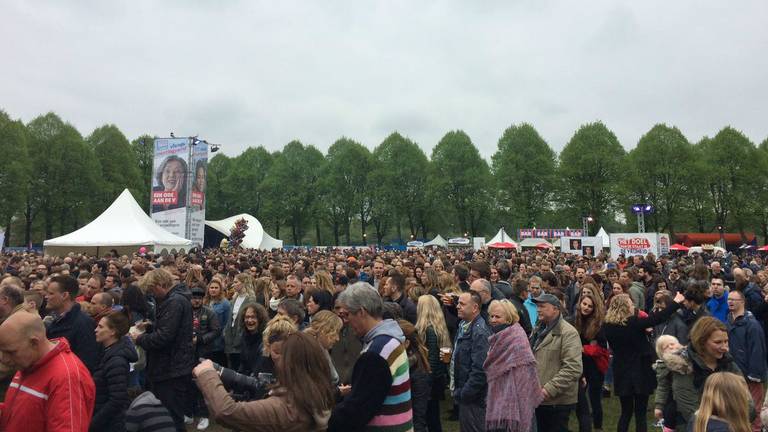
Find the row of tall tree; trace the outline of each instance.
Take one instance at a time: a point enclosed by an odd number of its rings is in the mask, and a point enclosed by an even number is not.
[[[481,155],[469,136],[459,129],[445,134],[428,156],[417,143],[394,131],[372,150],[345,136],[331,145],[326,153],[295,140],[273,153],[261,147],[250,147],[235,157],[219,153],[208,161],[207,219],[218,219],[245,211],[259,218],[270,233],[293,244],[333,244],[380,243],[430,237],[439,232],[448,235],[492,235],[500,225],[507,228],[580,226],[583,216],[593,217],[592,234],[602,225],[610,231],[634,230],[634,217],[629,210],[632,203],[651,203],[656,210],[645,219],[648,230],[669,232],[700,231],[757,232],[768,239],[768,176],[768,138],[757,147],[742,133],[728,126],[715,135],[692,144],[677,128],[660,123],[652,127],[629,153],[606,126],[599,121],[581,126],[558,155],[530,123],[513,125],[503,132],[489,164]],[[126,186],[147,210],[151,188],[153,136],[143,135],[131,141],[114,125],[104,125],[85,137],[52,112],[24,124],[0,111],[0,154],[5,155],[0,180],[5,199],[0,200],[0,225],[8,226],[11,244],[36,243],[79,227],[104,210]]]

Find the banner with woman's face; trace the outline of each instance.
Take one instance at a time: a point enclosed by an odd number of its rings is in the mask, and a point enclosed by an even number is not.
[[[151,216],[156,223],[170,232],[176,235],[187,238],[187,219],[189,168],[189,138],[171,138],[169,139],[156,139],[154,143],[154,156],[151,201]]]

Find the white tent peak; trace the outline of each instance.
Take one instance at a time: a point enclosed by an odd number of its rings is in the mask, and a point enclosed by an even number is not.
[[[228,237],[237,220],[242,219],[246,219],[248,226],[241,247],[245,248],[254,249],[269,250],[283,247],[283,241],[272,237],[264,231],[263,227],[259,220],[253,216],[248,214],[243,213],[238,215],[215,221],[205,221],[205,224]]]
[[[432,246],[447,247],[448,243],[446,239],[444,239],[439,233],[435,238],[428,242],[423,245],[426,246]]]
[[[155,223],[140,207],[128,189],[125,189],[105,211],[86,226],[66,235],[44,241],[44,247],[47,253],[55,251],[66,253],[76,251],[81,251],[89,253],[98,253],[98,248],[121,249],[135,249],[141,246],[147,246],[158,252],[163,248],[168,249],[187,249],[192,246],[192,242],[169,232]]]
[[[492,244],[502,242],[516,243],[514,239],[506,233],[506,232],[502,226],[497,233],[491,240],[486,243],[488,244]]]
[[[610,239],[609,235],[603,227],[601,226],[596,236],[601,238],[602,240],[602,245],[605,249],[606,248],[610,247]]]

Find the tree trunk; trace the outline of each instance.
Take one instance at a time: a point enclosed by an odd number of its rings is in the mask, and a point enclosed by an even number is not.
[[[292,224],[292,236],[294,243],[294,245],[299,246],[298,232],[297,225],[294,221]]]
[[[276,238],[280,239],[280,222],[278,218],[276,218],[275,221],[275,234]]]
[[[10,246],[11,234],[12,229],[11,228],[12,218],[10,215],[7,220],[4,244],[0,246],[5,247],[6,247]]]
[[[351,231],[350,233],[351,227],[351,222],[349,217],[345,216],[344,222],[345,224],[345,238],[346,244],[347,246],[351,245]]]
[[[48,209],[46,209],[45,220],[44,219],[45,231],[45,238],[43,239],[48,239],[53,238],[53,223],[52,212]]]
[[[320,245],[321,243],[321,236],[319,219],[316,219],[315,227],[316,231],[316,245]]]
[[[338,246],[340,244],[339,240],[340,238],[339,229],[339,225],[338,223],[334,221],[332,225],[333,232],[334,236],[334,242],[335,240],[334,246]]]
[[[28,198],[25,214],[25,247],[31,244],[31,233],[33,217],[32,216],[31,204]]]

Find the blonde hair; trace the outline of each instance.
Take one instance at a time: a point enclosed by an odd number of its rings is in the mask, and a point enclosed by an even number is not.
[[[604,322],[609,324],[626,325],[626,321],[631,315],[632,300],[628,294],[620,294],[613,297],[607,310]]]
[[[699,407],[693,429],[694,432],[706,432],[708,422],[711,417],[715,416],[725,421],[732,432],[751,432],[751,426],[749,420],[749,402],[751,398],[746,382],[742,375],[729,372],[717,372],[710,375],[705,382]]]
[[[441,293],[460,293],[461,291],[456,283],[452,274],[445,272],[441,272],[438,278],[439,286]]]
[[[235,280],[239,282],[243,285],[243,293],[241,294],[235,293],[233,300],[237,298],[241,295],[248,297],[255,297],[255,281],[252,275],[245,273],[240,273],[235,276]]]
[[[263,333],[263,352],[265,356],[269,356],[271,352],[270,349],[271,343],[284,340],[290,335],[298,332],[298,329],[296,325],[291,319],[286,316],[281,315],[277,315],[268,323]]]
[[[506,322],[508,324],[514,324],[519,322],[519,316],[516,309],[512,303],[512,302],[506,299],[501,300],[493,300],[490,302],[488,310],[490,311],[491,307],[497,306],[501,308]]]
[[[315,289],[323,290],[328,292],[333,295],[335,292],[335,287],[330,273],[324,270],[320,270],[315,273],[316,285]]]
[[[156,269],[148,272],[140,279],[139,284],[140,289],[145,293],[147,292],[150,286],[160,285],[165,288],[171,288],[173,285],[173,276],[167,271],[163,269]]]
[[[426,295],[419,298],[417,304],[417,318],[416,327],[417,331],[425,342],[427,339],[427,330],[430,326],[436,334],[438,339],[438,345],[441,347],[451,347],[451,342],[450,337],[442,310],[436,298],[431,295]]]
[[[320,334],[328,336],[335,334],[338,334],[343,326],[343,321],[333,312],[326,310],[320,310],[312,318],[310,325],[304,332],[316,337]]]
[[[674,336],[670,335],[662,335],[658,337],[658,338],[655,344],[655,350],[658,358],[662,358],[663,354],[664,354],[665,346],[671,343],[679,343],[678,339]]]

